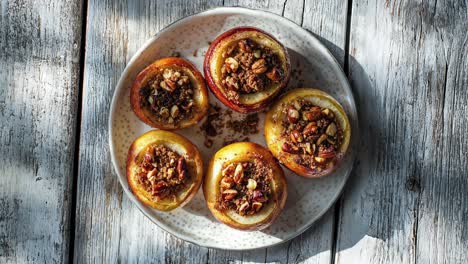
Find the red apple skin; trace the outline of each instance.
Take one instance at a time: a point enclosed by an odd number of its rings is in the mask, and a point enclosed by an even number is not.
[[[273,99],[279,94],[282,89],[286,87],[290,79],[291,73],[291,69],[289,55],[286,48],[272,35],[260,29],[253,27],[244,26],[234,28],[225,32],[216,38],[211,44],[206,54],[203,67],[206,80],[209,88],[218,99],[224,104],[235,111],[242,113],[251,113],[260,111],[270,104]],[[238,103],[230,101],[223,93],[223,87],[219,87],[215,82],[211,73],[210,66],[212,58],[217,46],[224,40],[236,33],[245,32],[250,31],[263,34],[277,42],[280,46],[286,58],[285,67],[286,69],[284,79],[276,90],[276,91],[266,98],[253,104],[246,104],[239,102]]]

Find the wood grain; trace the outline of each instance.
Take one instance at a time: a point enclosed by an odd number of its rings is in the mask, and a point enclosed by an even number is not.
[[[289,0],[285,2],[283,13],[285,17],[294,21],[312,33],[323,42],[332,53],[342,66],[345,56],[346,25],[347,7],[345,2],[339,0],[327,1],[297,1]],[[323,218],[303,234],[292,240],[276,247],[267,249],[267,262],[293,263],[331,263],[335,213],[334,205]]]
[[[73,167],[77,115],[81,29],[81,1],[0,1],[0,172],[0,263],[39,263],[64,262],[68,261],[70,224],[70,210],[72,197]]]
[[[88,1],[88,19],[83,96],[83,109],[80,151],[80,166],[78,178],[75,251],[74,258],[75,262],[84,263],[92,262],[103,263],[132,263],[136,262],[149,263],[195,263],[206,262],[208,249],[192,245],[176,238],[160,229],[141,213],[133,203],[125,196],[112,167],[109,154],[107,123],[110,103],[116,83],[125,66],[132,56],[148,38],[170,23],[178,19],[222,3],[219,1],[169,1]]]
[[[468,99],[467,34],[468,22],[466,1],[369,1],[353,0],[350,39],[350,77],[359,107],[362,136],[361,149],[355,174],[345,194],[341,210],[338,232],[336,263],[465,263],[468,258],[468,231],[467,227],[468,209],[468,186],[467,167],[468,140],[466,136],[468,109],[466,105]]]
[[[221,3],[221,2],[194,2],[178,1],[133,3],[133,2],[104,3],[100,1],[89,1],[88,15],[82,133],[81,132],[80,167],[78,182],[76,241],[75,246],[75,260],[87,262],[132,262],[141,261],[186,263],[191,262],[197,263],[202,262],[217,263],[238,262],[295,262],[301,260],[310,263],[329,263],[333,228],[333,211],[325,216],[317,226],[291,242],[268,250],[264,249],[245,252],[236,252],[206,249],[189,244],[171,236],[158,228],[139,212],[124,195],[111,167],[107,144],[107,127],[99,125],[106,122],[110,101],[114,87],[126,63],[145,40],[169,23],[179,18]],[[346,9],[340,8],[339,1],[321,1],[317,2],[290,0],[286,2],[277,1],[265,2],[225,1],[225,5],[236,5],[263,9],[285,16],[298,23],[304,22],[305,27],[317,33],[335,53],[339,60],[343,61],[344,57]]]

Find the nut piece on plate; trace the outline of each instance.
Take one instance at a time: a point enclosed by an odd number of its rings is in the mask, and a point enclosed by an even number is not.
[[[142,121],[151,126],[157,128],[170,130],[184,128],[194,125],[206,115],[209,106],[208,101],[208,95],[204,80],[200,72],[189,62],[183,59],[174,57],[170,57],[157,60],[139,73],[132,85],[130,96],[131,105],[134,112]]]
[[[203,177],[203,165],[201,156],[196,146],[184,137],[173,132],[160,130],[152,130],[142,135],[134,141],[129,150],[127,158],[127,180],[130,188],[134,195],[144,204],[160,211],[169,211],[183,206],[190,201],[197,192],[201,184]]]
[[[301,88],[290,91],[283,96],[271,107],[266,116],[264,130],[266,140],[268,147],[274,156],[284,165],[299,175],[310,178],[316,178],[330,174],[337,167],[347,151],[351,134],[351,130],[348,118],[341,105],[327,93],[316,89]]]
[[[260,230],[270,225],[283,209],[287,196],[287,183],[282,169],[276,160],[267,149],[257,144],[249,142],[240,142],[226,146],[218,151],[212,158],[204,180],[203,189],[206,202],[211,212],[219,221],[236,229],[248,231]]]
[[[290,77],[290,60],[286,48],[276,39],[271,35],[257,28],[251,27],[237,27],[225,32],[216,38],[209,47],[204,63],[204,71],[208,85],[211,90],[220,101],[230,108],[240,113],[258,112],[268,105],[287,84]]]

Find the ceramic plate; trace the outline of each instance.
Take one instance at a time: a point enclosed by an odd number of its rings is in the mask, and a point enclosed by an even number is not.
[[[110,110],[109,127],[109,139],[112,161],[121,184],[128,196],[142,212],[161,228],[184,240],[206,247],[236,250],[255,249],[274,245],[290,239],[302,233],[323,215],[333,204],[340,194],[352,168],[355,152],[354,144],[357,137],[357,117],[354,99],[347,80],[340,66],[328,50],[311,34],[294,23],[280,16],[267,12],[235,7],[237,8],[216,8],[184,18],[170,25],[151,38],[133,57],[125,69],[117,85]],[[192,201],[184,207],[168,213],[159,212],[143,205],[132,194],[127,184],[125,169],[128,149],[134,139],[151,129],[137,118],[130,107],[129,93],[132,82],[140,71],[155,60],[172,55],[177,52],[184,58],[194,63],[201,72],[205,53],[211,41],[223,32],[236,26],[254,26],[269,32],[287,47],[291,58],[292,76],[288,89],[299,87],[310,87],[322,89],[336,98],[346,110],[352,124],[352,143],[345,158],[338,169],[332,174],[320,179],[308,179],[298,176],[284,168],[288,184],[288,199],[284,210],[275,222],[265,230],[253,232],[238,231],[216,221],[205,204],[201,188]],[[199,148],[204,158],[205,168],[213,154],[220,148],[227,138],[240,141],[243,137],[226,129],[223,135],[213,139],[213,145],[209,148],[205,146],[205,137],[200,127],[203,121],[195,127],[177,131],[193,141]],[[259,133],[248,136],[249,140],[266,146],[263,134],[263,123],[264,113],[259,113]],[[211,93],[209,102],[224,107]],[[232,120],[240,120],[244,117],[240,114],[233,114]]]

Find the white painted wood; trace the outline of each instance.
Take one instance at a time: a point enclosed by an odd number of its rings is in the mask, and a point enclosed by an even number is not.
[[[196,246],[178,239],[160,229],[141,213],[125,195],[114,173],[108,151],[108,137],[107,124],[110,102],[116,83],[127,62],[146,40],[156,32],[175,20],[220,4],[222,1],[171,1],[89,1],[86,43],[85,72],[83,94],[83,109],[80,151],[80,167],[78,178],[75,252],[74,257],[75,262],[84,263],[90,262],[105,263],[165,263],[206,263],[208,249]]]
[[[70,210],[72,200],[73,168],[77,113],[82,14],[80,1],[31,1],[8,1],[0,1],[0,246],[0,263],[51,263],[67,262],[69,254]]]
[[[338,230],[336,263],[466,263],[468,258],[468,194],[467,159],[468,147],[467,132],[468,100],[467,30],[468,24],[466,1],[369,1],[353,0],[350,47],[350,76],[359,108],[362,138],[357,167],[344,196]]]
[[[204,262],[215,263],[238,262],[293,262],[301,260],[310,263],[329,263],[333,224],[333,209],[315,226],[303,235],[290,242],[268,250],[264,249],[244,252],[237,252],[205,249],[181,241],[159,229],[141,214],[122,193],[111,166],[106,148],[107,127],[97,125],[107,120],[107,108],[115,84],[126,63],[147,38],[169,23],[190,13],[205,9],[207,6],[196,2],[174,1],[151,3],[123,3],[113,4],[90,0],[88,11],[88,29],[87,33],[83,116],[79,173],[75,260],[88,262],[95,261],[113,262],[117,261],[130,262],[140,261],[169,262]],[[344,35],[345,25],[336,23],[345,23],[346,9],[339,8],[338,0],[331,7],[327,6],[328,0],[318,3],[290,0],[286,2],[279,1],[261,2],[237,2],[225,1],[225,5],[239,5],[254,8],[261,8],[285,16],[298,23],[305,21],[306,28],[315,32],[325,39],[330,39],[328,44],[335,52],[344,47]],[[334,54],[343,62],[344,52]],[[333,12],[333,16],[344,16],[339,19],[326,18]],[[303,19],[305,11],[309,16]],[[100,87],[99,91],[91,87]],[[338,30],[343,32],[331,32]]]

